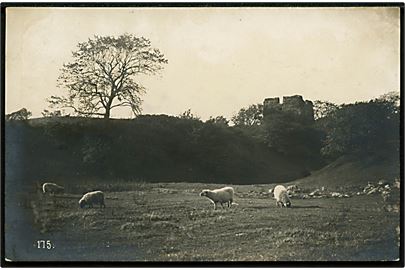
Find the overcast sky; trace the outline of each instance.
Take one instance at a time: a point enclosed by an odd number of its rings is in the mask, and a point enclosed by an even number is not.
[[[143,114],[166,114],[177,115],[188,109],[205,120],[211,116],[222,115],[229,118],[241,108],[256,103],[260,103],[267,97],[299,94],[310,100],[325,100],[337,103],[349,103],[373,98],[390,91],[399,91],[400,66],[399,8],[124,8],[107,9],[103,8],[7,8],[6,20],[6,114],[24,107],[31,111],[34,117],[40,117],[43,110],[49,108],[45,98],[64,93],[55,86],[62,64],[71,61],[71,54],[78,42],[82,42],[95,35],[117,35],[129,33],[148,38],[168,59],[169,63],[159,75],[139,78],[140,82],[148,89],[143,98]],[[113,110],[112,117],[132,117],[129,110]]]

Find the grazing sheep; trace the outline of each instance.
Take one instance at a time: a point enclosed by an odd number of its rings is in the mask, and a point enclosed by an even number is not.
[[[234,189],[231,187],[224,187],[224,188],[212,190],[207,189],[203,190],[200,194],[200,196],[204,196],[211,200],[213,202],[214,206],[214,210],[216,210],[216,204],[219,203],[221,204],[222,208],[224,208],[223,204],[226,203],[230,208],[233,202]]]
[[[83,197],[79,200],[79,204],[80,208],[84,208],[87,204],[89,207],[93,207],[93,204],[99,204],[101,209],[103,206],[105,209],[104,197],[104,193],[101,191],[92,191],[94,192],[89,192],[83,195]]]
[[[277,185],[274,189],[274,196],[276,200],[276,205],[282,207],[289,207],[291,206],[291,202],[289,198],[287,193],[287,189],[283,186],[281,185]]]
[[[44,183],[42,186],[42,190],[44,194],[51,194],[62,193],[64,191],[64,187],[58,185],[54,183]]]

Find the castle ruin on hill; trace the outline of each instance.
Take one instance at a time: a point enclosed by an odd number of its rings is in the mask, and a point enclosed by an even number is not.
[[[296,118],[304,122],[313,122],[314,118],[313,103],[308,100],[303,100],[303,97],[300,95],[294,95],[292,96],[283,96],[283,101],[284,102],[280,103],[280,97],[270,98],[265,98],[263,105],[263,116],[265,120],[271,118],[271,115],[282,113],[290,113],[296,116]]]

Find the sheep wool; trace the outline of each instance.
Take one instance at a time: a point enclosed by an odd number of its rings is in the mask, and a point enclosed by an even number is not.
[[[281,185],[277,185],[274,189],[274,197],[276,200],[276,205],[282,207],[289,207],[291,206],[291,202],[289,198],[287,193],[287,189],[283,186]]]
[[[65,188],[54,183],[51,183],[47,182],[49,183],[44,183],[42,186],[42,190],[44,194],[52,194],[59,193],[63,192],[64,189]]]
[[[206,197],[211,200],[211,201],[214,205],[214,209],[215,211],[217,207],[217,203],[221,203],[222,208],[224,208],[223,204],[226,203],[228,207],[232,207],[231,206],[233,202],[234,190],[232,187],[224,187],[224,188],[212,190],[206,189],[202,190],[202,191],[199,196],[203,196]]]
[[[92,191],[94,192],[89,192],[83,195],[83,197],[79,200],[79,204],[80,208],[84,208],[86,205],[90,207],[93,207],[93,204],[99,204],[101,209],[103,206],[105,209],[104,197],[104,193],[101,191]]]

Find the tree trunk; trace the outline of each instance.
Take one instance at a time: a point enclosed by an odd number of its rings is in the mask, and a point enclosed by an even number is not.
[[[110,113],[112,104],[115,97],[115,88],[113,83],[112,83],[110,96],[109,96],[107,104],[106,103],[105,110],[104,119],[109,119],[110,117]]]
[[[110,108],[107,108],[104,115],[104,119],[109,119],[110,117]]]

